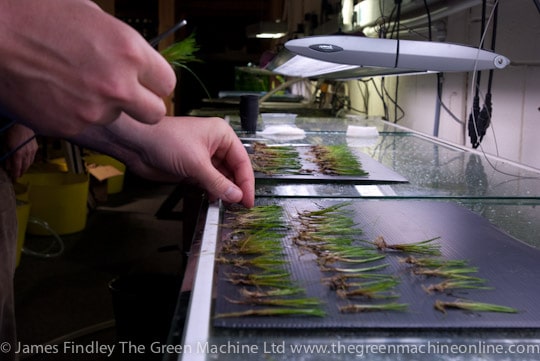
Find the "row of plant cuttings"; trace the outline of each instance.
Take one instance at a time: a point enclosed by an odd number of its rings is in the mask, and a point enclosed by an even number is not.
[[[296,147],[290,146],[271,146],[261,143],[253,143],[253,151],[250,155],[251,160],[254,171],[270,175],[281,174],[312,174],[316,170],[311,170],[303,169],[300,159],[300,154]],[[319,173],[327,175],[348,176],[365,176],[369,174],[362,168],[362,164],[352,152],[347,145],[314,145],[309,148],[309,153],[312,158],[311,161],[317,165]]]
[[[302,170],[302,164],[300,160],[300,155],[297,149],[291,146],[269,146],[263,143],[255,142],[252,146],[252,153],[249,154],[254,171],[269,175],[282,174],[307,174],[311,172]]]
[[[217,314],[216,318],[255,316],[314,316],[323,317],[325,313],[318,298],[306,297],[305,289],[293,282],[290,273],[285,266],[282,242],[287,226],[283,216],[282,206],[272,205],[254,207],[250,209],[240,208],[232,209],[226,212],[227,226],[231,231],[222,248],[218,263],[231,266],[232,271],[226,274],[226,281],[238,286],[238,294],[236,298],[226,298],[229,303],[244,305],[251,308],[242,311]]]
[[[432,243],[440,237],[438,237],[415,243],[405,244],[397,244],[391,245],[387,244],[383,237],[377,237],[373,243],[379,250],[384,250],[399,251],[411,254],[420,255],[420,257],[410,255],[400,261],[412,266],[412,271],[414,275],[423,276],[427,278],[434,278],[440,280],[436,283],[425,284],[421,287],[430,295],[437,293],[444,293],[449,296],[453,296],[455,292],[469,290],[491,290],[494,288],[487,285],[487,280],[473,275],[478,272],[478,268],[470,266],[466,260],[447,260],[439,258],[442,255],[440,249],[440,244]],[[516,313],[516,309],[510,307],[464,299],[457,299],[454,301],[443,301],[437,298],[434,303],[434,308],[442,313],[446,313],[447,309],[457,309],[473,311]]]
[[[358,299],[370,300],[370,303],[352,303],[339,307],[340,312],[393,311],[407,311],[407,304],[393,302],[373,303],[375,301],[394,299],[400,297],[395,290],[400,281],[393,275],[372,272],[387,267],[387,263],[358,268],[352,267],[344,268],[331,265],[335,263],[356,265],[379,261],[384,258],[386,254],[375,251],[373,247],[382,252],[398,252],[410,255],[401,261],[412,266],[414,274],[429,277],[436,277],[444,281],[422,286],[428,294],[476,289],[479,290],[492,289],[486,285],[486,280],[473,275],[478,271],[476,267],[470,267],[465,260],[442,260],[438,258],[441,254],[440,244],[434,242],[440,237],[412,243],[388,244],[383,237],[378,237],[365,247],[358,244],[358,236],[363,232],[354,223],[350,209],[346,208],[350,201],[312,211],[298,212],[297,223],[297,235],[294,239],[295,245],[316,255],[316,260],[323,272],[333,272],[333,276],[324,278],[323,282],[336,291],[339,297],[353,302]],[[516,312],[514,308],[469,300],[443,301],[436,299],[434,305],[435,309],[445,313],[447,309],[457,309],[477,311],[504,312],[511,313]]]
[[[455,293],[470,290],[493,290],[494,288],[488,285],[487,280],[476,275],[478,271],[477,267],[470,266],[466,260],[446,260],[433,257],[415,257],[410,255],[400,261],[411,266],[413,274],[428,279],[435,279],[438,281],[427,284],[423,284],[422,287],[428,295],[445,293],[444,294],[457,298],[453,301],[443,301],[437,298],[434,304],[434,308],[442,313],[446,313],[448,309],[459,309],[468,311],[485,312],[518,313],[518,311],[514,308],[506,306],[460,298]]]
[[[344,145],[315,145],[310,147],[310,153],[313,158],[313,162],[317,164],[319,169],[320,173],[327,175],[350,176],[367,176],[369,173],[363,169],[362,165],[358,158],[353,154],[348,146],[343,144]]]
[[[336,292],[341,299],[348,301],[346,305],[338,306],[339,311],[345,313],[392,310],[406,310],[408,305],[387,301],[400,297],[395,288],[399,283],[399,279],[391,275],[376,272],[388,266],[388,264],[378,262],[385,259],[385,254],[379,252],[369,243],[362,244],[357,242],[363,232],[353,220],[353,210],[347,207],[351,202],[343,202],[328,207],[298,212],[295,220],[296,226],[296,234],[293,238],[293,244],[299,248],[301,252],[308,252],[316,256],[315,260],[323,273],[332,273],[332,276],[324,277],[322,282]],[[368,299],[370,303],[357,303],[359,299]],[[345,269],[339,265],[347,265]]]
[[[324,278],[323,282],[336,291],[341,298],[352,301],[360,298],[367,299],[370,303],[354,303],[339,307],[341,312],[358,312],[382,310],[406,310],[408,305],[394,302],[376,303],[372,302],[400,297],[394,290],[400,280],[391,275],[372,272],[387,267],[387,263],[357,268],[345,268],[333,266],[334,263],[359,265],[384,259],[385,255],[374,250],[400,252],[410,255],[401,261],[410,265],[414,274],[426,277],[436,277],[444,281],[423,287],[429,293],[474,289],[488,289],[486,281],[470,274],[477,272],[477,268],[468,266],[466,261],[437,259],[441,255],[440,245],[434,242],[437,238],[414,243],[388,244],[381,236],[371,242],[367,242],[365,247],[353,244],[362,232],[353,221],[351,210],[346,208],[350,201],[312,211],[299,212],[297,219],[297,234],[292,241],[295,245],[316,255],[318,264],[323,272],[333,272],[333,276]],[[229,282],[245,287],[239,291],[243,299],[230,302],[257,305],[272,305],[290,308],[248,310],[240,313],[233,313],[228,316],[279,315],[324,315],[318,300],[311,298],[292,299],[288,296],[304,294],[304,290],[290,282],[290,274],[285,270],[282,249],[282,237],[279,232],[287,227],[280,206],[262,206],[252,209],[235,212],[235,218],[228,226],[234,230],[224,248],[229,258],[222,257],[221,261],[244,271],[230,274]],[[512,308],[479,302],[460,300],[449,302],[435,300],[435,308],[444,313],[448,307],[477,311],[516,312]],[[413,254],[421,256],[416,258]]]

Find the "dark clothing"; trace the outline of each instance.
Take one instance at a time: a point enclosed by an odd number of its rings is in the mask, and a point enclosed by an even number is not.
[[[16,347],[15,316],[14,313],[14,286],[13,282],[16,263],[17,221],[15,196],[11,180],[2,167],[0,167],[0,344],[2,348],[0,351],[0,361],[16,360],[14,351]],[[11,348],[11,352],[5,353],[5,343],[9,344]]]

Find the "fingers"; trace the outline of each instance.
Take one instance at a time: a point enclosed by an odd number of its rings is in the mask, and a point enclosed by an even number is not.
[[[240,203],[249,208],[254,206],[254,175],[249,158],[245,149],[239,140],[235,137],[216,169],[213,164],[203,165],[200,171],[197,175],[197,180],[203,188],[207,189],[210,193],[228,203]]]
[[[12,180],[17,180],[20,176],[20,171],[21,167],[20,163],[21,163],[20,159],[14,158],[12,157],[6,161],[6,170]]]
[[[34,159],[35,152],[24,149],[30,146],[25,146],[16,152],[7,160],[6,165],[6,170],[9,174],[13,180],[19,179],[33,163]]]
[[[239,186],[242,191],[243,196],[241,201],[244,206],[250,208],[254,206],[254,183],[253,172],[252,169],[249,173],[244,176],[239,174],[237,174],[236,184]],[[251,170],[251,165],[250,168]]]
[[[202,171],[198,176],[197,179],[200,185],[216,198],[219,198],[228,203],[241,203],[248,208],[253,207],[254,201],[254,192],[253,185],[248,182],[239,183],[239,182],[234,183],[223,175],[221,172],[217,171],[214,167],[210,166],[210,168],[206,168],[206,171]]]
[[[158,52],[154,50],[148,45],[151,51],[148,52],[149,58],[144,69],[141,73],[139,79],[140,83],[148,89],[160,97],[165,97],[171,94],[175,87],[176,83],[176,75],[171,65]]]
[[[160,121],[166,114],[166,107],[163,99],[145,87],[137,87],[129,102],[125,103],[123,107],[123,111],[138,121],[147,124],[154,124]]]
[[[172,67],[162,56],[149,45],[145,43],[141,45],[146,52],[143,62],[144,66],[141,68],[137,78],[138,84],[132,89],[133,93],[130,98],[128,103],[124,106],[124,111],[139,121],[144,123],[153,124],[161,120],[166,115],[166,107],[163,98],[171,94],[175,88],[176,82],[176,76]]]
[[[249,208],[254,206],[254,174],[249,157],[245,148],[239,139],[235,135],[232,144],[228,151],[224,160],[224,164],[232,173],[236,184],[242,191],[242,203]]]

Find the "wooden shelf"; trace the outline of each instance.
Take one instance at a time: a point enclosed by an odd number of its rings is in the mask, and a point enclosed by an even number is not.
[[[144,1],[124,0],[94,0],[103,10],[124,21],[140,32],[142,36],[149,40],[173,26],[176,22],[175,15],[175,0]],[[172,95],[164,100],[167,107],[167,114],[171,115],[174,114],[174,103]],[[161,50],[171,45],[174,41],[174,36],[171,36],[161,41],[157,48]]]

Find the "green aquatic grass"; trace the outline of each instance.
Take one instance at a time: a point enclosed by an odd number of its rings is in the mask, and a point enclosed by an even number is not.
[[[396,298],[397,296],[392,291],[399,282],[395,279],[382,279],[361,283],[346,283],[342,289],[338,289],[337,292],[338,296],[342,298],[347,299],[359,297],[363,297],[371,299],[390,298]]]
[[[227,280],[235,285],[252,286],[259,288],[263,288],[266,287],[279,289],[296,288],[290,281],[290,274],[287,272],[277,272],[265,273],[259,273],[261,274],[254,273],[250,274],[242,273],[231,273],[227,275]]]
[[[342,255],[338,253],[333,253],[327,252],[318,256],[317,260],[318,264],[322,265],[326,265],[331,264],[338,262],[345,263],[357,264],[373,262],[382,259],[386,256],[375,254],[376,255],[352,256],[348,256]]]
[[[447,309],[456,309],[479,312],[489,312],[512,313],[516,313],[519,311],[517,309],[510,307],[495,304],[471,301],[461,300],[449,302],[438,300],[436,300],[434,305],[435,309],[443,313],[447,313]]]
[[[253,153],[249,154],[254,171],[270,175],[279,174],[301,174],[302,164],[300,161],[300,156],[298,151],[293,146],[271,146],[261,143],[253,143]]]
[[[283,265],[287,262],[283,259],[272,256],[264,255],[265,256],[260,256],[249,259],[247,259],[240,257],[232,257],[228,258],[224,257],[220,257],[216,258],[216,262],[222,264],[226,264],[241,268],[247,268],[254,267],[263,270],[269,271],[273,271],[277,268],[281,269]]]
[[[346,283],[350,280],[355,279],[363,280],[370,279],[368,280],[379,279],[392,279],[395,277],[392,275],[381,273],[368,273],[361,272],[359,273],[341,273],[328,277],[323,277],[320,281],[328,285],[342,285],[340,284]],[[334,288],[339,288],[338,286]]]
[[[470,275],[471,273],[475,273],[479,270],[475,267],[464,267],[460,268],[450,267],[442,267],[434,269],[428,268],[419,268],[414,270],[413,273],[417,275],[420,275],[453,279],[470,280],[474,280],[482,283],[483,279],[482,278]]]
[[[180,66],[186,63],[191,62],[201,62],[201,60],[194,54],[201,49],[196,42],[195,33],[191,33],[189,36],[182,40],[171,45],[160,52],[163,57],[171,64],[175,66]]]
[[[273,233],[273,232],[265,231],[247,235],[244,238],[237,241],[237,253],[242,254],[274,254],[272,255],[280,254],[283,252],[281,244],[282,235]]]
[[[346,144],[341,145],[315,145],[310,148],[310,152],[314,158],[314,161],[318,166],[321,173],[329,175],[350,176],[365,176],[369,174],[363,169],[361,163]]]
[[[320,305],[320,300],[317,298],[283,298],[271,297],[273,298],[265,297],[250,297],[244,298],[240,300],[235,300],[225,297],[228,301],[234,304],[247,304],[251,305],[272,306],[288,307],[297,308],[307,308],[316,306],[319,307]]]
[[[289,296],[298,294],[305,293],[305,289],[298,287],[289,287],[285,288],[272,288],[264,290],[259,289],[255,290],[249,290],[245,288],[240,289],[239,292],[243,297],[250,298],[276,297],[283,296]]]
[[[447,260],[437,259],[430,257],[416,258],[412,256],[408,256],[407,258],[401,260],[401,262],[411,264],[411,265],[426,268],[431,268],[452,267],[467,267],[468,262],[464,260]]]
[[[350,212],[350,210],[345,210],[344,208],[352,204],[351,200],[346,202],[343,202],[333,205],[325,207],[321,207],[317,210],[315,210],[305,211],[300,214],[313,217],[331,214],[336,214],[336,212],[340,212],[341,215],[343,211],[347,212]]]
[[[222,254],[249,255],[265,254],[276,257],[282,253],[282,248],[281,244],[283,236],[282,234],[286,229],[282,207],[277,205],[267,205],[263,206],[257,206],[250,209],[239,207],[230,208],[226,213],[229,223],[224,226],[230,229],[229,235],[229,239],[225,241],[222,250]]]
[[[437,292],[441,293],[455,290],[464,289],[487,290],[495,289],[493,287],[485,286],[484,280],[474,279],[449,279],[436,284],[432,284],[428,286],[423,286],[425,291],[430,294]]]
[[[379,249],[383,251],[390,250],[403,252],[407,253],[411,253],[441,256],[440,244],[436,243],[432,243],[441,237],[437,237],[422,241],[418,242],[411,243],[393,244],[388,244],[382,236],[378,236],[372,243]]]
[[[320,267],[321,271],[325,272],[346,273],[357,273],[368,272],[378,270],[385,268],[389,266],[389,264],[381,264],[374,266],[370,267],[358,268],[352,268],[330,267],[324,267],[322,266]]]
[[[358,228],[352,217],[352,211],[346,208],[352,202],[342,202],[326,207],[322,207],[315,210],[308,210],[298,213],[297,218],[298,225],[297,235],[295,239],[296,244],[311,247],[315,253],[319,253],[324,250],[337,246],[350,246],[358,235],[362,234],[362,230]]]
[[[322,317],[326,316],[326,312],[318,308],[309,308],[305,309],[293,308],[266,308],[264,309],[251,309],[243,311],[218,314],[214,317],[219,318],[241,317],[258,316],[266,316],[270,317],[279,316],[309,316]]]
[[[228,211],[227,214],[234,217],[227,226],[236,230],[232,232],[238,232],[248,230],[253,231],[262,229],[277,228],[283,228],[285,223],[283,216],[283,210],[281,206],[277,205],[266,205],[262,206],[256,206],[250,209],[244,208],[236,208]]]
[[[351,304],[339,307],[339,311],[343,313],[358,313],[378,311],[405,311],[408,309],[408,305],[404,303],[385,303],[383,304]]]
[[[194,62],[202,62],[195,54],[200,48],[196,41],[195,33],[191,33],[188,37],[178,42],[174,43],[160,52],[161,54],[171,66],[188,71],[197,81],[201,86],[209,98],[211,98],[210,92],[209,92],[204,83],[193,70],[186,65],[187,63]]]
[[[320,252],[320,256],[323,257],[327,255],[331,255],[339,257],[352,258],[363,258],[367,257],[378,256],[384,258],[386,255],[375,252],[372,248],[367,248],[362,246],[354,245],[347,245],[343,246],[337,245],[329,245],[328,247],[324,247],[324,249]]]

